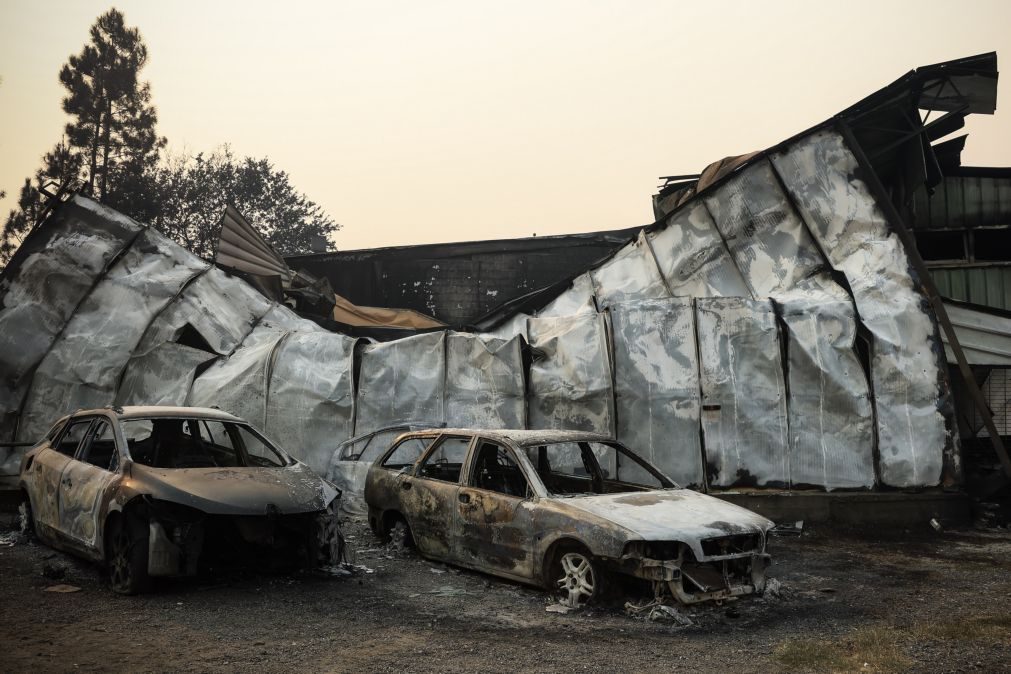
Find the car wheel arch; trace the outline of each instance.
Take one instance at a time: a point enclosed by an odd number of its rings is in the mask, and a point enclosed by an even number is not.
[[[554,580],[550,576],[554,566],[560,556],[569,551],[579,551],[591,556],[595,556],[589,546],[579,538],[568,534],[561,534],[549,543],[543,555],[540,556],[540,565],[539,576],[542,584],[545,588],[552,589]]]

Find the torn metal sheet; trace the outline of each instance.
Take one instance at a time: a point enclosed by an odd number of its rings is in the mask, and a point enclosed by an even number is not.
[[[129,361],[115,400],[115,405],[184,405],[198,368],[211,360],[218,358],[216,354],[172,342],[164,342],[142,354],[135,354]]]
[[[702,451],[700,444],[700,398],[693,304],[690,297],[615,304],[611,308],[615,370],[615,399],[618,440],[649,459],[667,475],[683,486],[702,486],[704,482]]]
[[[445,417],[444,397],[445,393],[445,332],[418,335],[390,342],[369,345],[362,349],[356,412],[355,436],[409,420],[441,422]]]
[[[287,333],[277,325],[262,321],[230,356],[215,363],[195,379],[186,400],[186,406],[215,407],[241,418],[262,430],[265,425],[268,390],[274,353]]]
[[[771,302],[738,298],[698,298],[696,302],[696,310],[702,398],[702,424],[707,463],[708,484],[713,487],[751,486],[784,488],[790,484],[789,449],[786,398],[779,333]]]
[[[669,296],[665,285],[644,232],[640,232],[638,238],[619,250],[614,256],[590,272],[594,291],[598,305],[601,310],[618,302],[664,298]]]
[[[857,161],[841,136],[833,131],[819,131],[794,143],[788,150],[773,155],[772,160],[813,235],[817,238],[833,267],[847,276],[861,321],[873,335],[871,371],[876,406],[881,478],[886,485],[897,487],[936,485],[940,481],[944,450],[954,442],[942,410],[947,405],[943,349],[925,298],[915,286],[906,253],[860,175]]]
[[[448,426],[482,428],[525,428],[525,386],[520,336],[516,336],[508,341],[449,331],[446,338],[445,421]]]
[[[79,306],[63,331],[37,369],[23,410],[18,439],[30,441],[40,439],[56,418],[80,408],[91,408],[113,404],[121,376],[130,356],[150,322],[188,280],[204,270],[206,264],[152,229],[145,229],[140,233]]]
[[[607,342],[605,321],[602,315],[594,313],[567,317],[535,318],[528,319],[528,341],[535,352],[529,373],[528,388],[528,429],[561,429],[591,431],[614,436],[614,425],[612,377]]]
[[[0,439],[13,440],[19,414],[34,371],[71,318],[77,307],[89,294],[94,284],[119,254],[142,229],[140,224],[87,199],[75,197],[60,206],[45,228],[34,231],[10,263],[0,285],[0,372]],[[0,475],[13,475],[17,473],[21,452],[0,447]]]
[[[199,339],[214,353],[225,356],[234,351],[256,324],[272,307],[272,303],[245,282],[216,268],[212,268],[183,289],[179,296],[154,320],[138,347],[138,352],[142,354],[164,342],[176,342],[183,338],[188,325],[199,335]]]
[[[291,454],[305,463],[319,475],[325,475],[333,450],[340,440],[353,435],[354,392],[352,379],[355,338],[320,330],[289,332],[274,351],[266,402],[266,417],[263,428],[266,435],[278,442]]]
[[[750,296],[751,292],[733,261],[704,203],[700,201],[687,206],[671,216],[664,228],[655,230],[648,235],[660,269],[672,294],[678,296],[710,297],[717,296]]]

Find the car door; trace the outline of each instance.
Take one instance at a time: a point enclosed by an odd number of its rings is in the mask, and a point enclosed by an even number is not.
[[[463,468],[472,440],[472,436],[456,435],[441,435],[419,462],[412,474],[405,474],[399,479],[402,510],[408,521],[417,547],[425,555],[451,561],[456,560],[456,552],[452,543],[452,534],[455,524],[457,493]]]
[[[37,523],[54,531],[60,531],[59,512],[59,503],[61,484],[65,467],[71,461],[87,434],[93,421],[93,416],[70,420],[60,434],[55,438],[50,447],[38,453],[30,468],[32,475],[31,481],[36,487],[33,497],[33,511]]]
[[[468,477],[459,490],[456,505],[457,510],[456,547],[462,563],[472,567],[500,573],[529,580],[533,576],[531,540],[532,493],[527,479],[511,448],[501,443],[479,437],[468,470]]]
[[[116,444],[113,423],[107,418],[97,418],[78,447],[76,455],[65,464],[60,484],[59,513],[60,530],[66,537],[91,550],[97,549],[98,520],[103,497],[116,477],[119,464],[119,451]]]

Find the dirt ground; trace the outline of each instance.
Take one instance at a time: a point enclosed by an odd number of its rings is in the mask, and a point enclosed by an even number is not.
[[[160,583],[152,594],[136,597],[114,596],[99,568],[0,530],[0,671],[303,671],[370,672],[593,671],[790,672],[841,671],[880,672],[1011,671],[1011,533],[1001,530],[867,536],[810,527],[801,537],[771,539],[775,563],[769,575],[781,585],[778,593],[680,612],[693,623],[687,627],[625,614],[621,599],[608,606],[565,615],[546,611],[552,599],[541,591],[433,563],[380,545],[363,526],[349,526],[362,569],[352,576],[232,574]],[[58,583],[81,588],[72,594],[45,591]]]

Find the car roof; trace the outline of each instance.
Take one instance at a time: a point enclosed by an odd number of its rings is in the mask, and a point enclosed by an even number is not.
[[[73,413],[74,417],[92,414],[101,414],[111,412],[115,413],[120,419],[163,417],[167,418],[194,417],[245,423],[242,419],[218,409],[201,407],[167,406],[150,405],[148,406],[129,406],[110,408],[102,408],[86,410],[79,410]]]
[[[580,431],[556,430],[494,429],[452,428],[445,428],[419,432],[429,433],[434,432],[450,434],[480,435],[487,438],[508,440],[517,445],[526,446],[560,442],[597,441],[604,442],[613,442],[614,440],[605,434]]]

